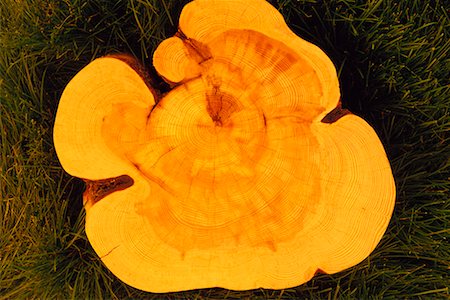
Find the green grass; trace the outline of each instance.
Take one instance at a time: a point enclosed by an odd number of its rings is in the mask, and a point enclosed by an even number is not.
[[[296,297],[314,299],[361,298],[450,298],[450,270],[449,134],[450,128],[450,40],[448,6],[444,7],[444,0],[429,1],[417,0],[404,1],[382,0],[363,1],[349,0],[280,0],[272,2],[288,20],[288,24],[297,34],[318,45],[331,57],[339,72],[343,105],[364,118],[374,127],[384,144],[394,172],[398,196],[393,217],[384,238],[371,256],[355,267],[333,275],[319,275],[306,284],[282,291],[260,290],[239,292],[220,289],[210,289],[158,295],[142,292],[121,283],[105,268],[88,243],[84,230],[84,212],[81,204],[82,182],[64,173],[57,159],[52,142],[52,128],[59,98],[68,80],[92,59],[109,53],[126,52],[133,54],[149,67],[154,47],[163,39],[174,34],[181,7],[186,1],[137,0],[119,1],[95,0],[5,0],[0,3],[0,99],[1,159],[0,252],[0,298],[81,298],[155,298],[196,299],[219,298],[282,299]]]

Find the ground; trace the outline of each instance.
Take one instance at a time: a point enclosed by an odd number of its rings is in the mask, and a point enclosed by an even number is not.
[[[357,1],[280,0],[271,2],[285,17],[292,30],[302,37],[318,45],[329,55],[338,69],[343,106],[366,119],[380,136],[392,166],[398,193],[394,214],[385,236],[372,254],[357,266],[333,275],[319,274],[306,284],[283,291],[261,290],[239,292],[220,289],[210,289],[167,294],[165,298],[184,299],[235,298],[258,299],[280,299],[296,297],[312,299],[337,298],[449,298],[450,292],[449,200],[449,167],[450,47],[449,16],[443,0],[429,1],[397,1],[389,0]],[[150,66],[152,53],[158,43],[176,32],[179,13],[186,1],[152,0],[104,1],[6,0],[0,3],[0,125],[1,132],[0,275],[0,298],[160,298],[164,296],[139,291],[120,282],[105,268],[88,243],[84,231],[84,212],[81,201],[82,182],[66,174],[59,165],[52,142],[52,129],[59,98],[68,80],[92,59],[106,54],[126,52],[136,56],[145,66]],[[161,82],[156,82],[161,89],[168,88]]]

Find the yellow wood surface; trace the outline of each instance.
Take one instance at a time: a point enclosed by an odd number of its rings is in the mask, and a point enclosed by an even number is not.
[[[332,273],[351,267],[366,258],[379,242],[390,220],[395,200],[395,187],[391,170],[382,145],[373,129],[362,119],[352,114],[346,115],[329,124],[320,121],[339,103],[339,86],[334,66],[321,50],[292,33],[279,13],[264,0],[195,0],[185,6],[180,17],[180,30],[175,36],[163,41],[154,53],[153,63],[160,76],[172,86],[170,93],[160,96],[136,70],[136,63],[129,57],[105,57],[94,60],[72,79],[62,95],[55,122],[54,143],[63,168],[70,174],[93,182],[124,175],[132,177],[132,186],[101,196],[85,193],[86,232],[93,247],[106,266],[119,278],[131,286],[151,292],[167,292],[218,286],[238,290],[260,288],[282,289],[299,285],[309,280],[319,270]]]

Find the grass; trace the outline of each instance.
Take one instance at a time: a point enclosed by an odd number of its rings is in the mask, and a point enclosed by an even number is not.
[[[64,173],[57,159],[52,142],[52,128],[59,97],[69,79],[92,59],[110,53],[129,52],[150,67],[152,52],[160,41],[174,33],[181,8],[186,1],[133,0],[123,1],[92,0],[5,0],[0,3],[0,81],[1,177],[0,234],[0,298],[82,298],[148,298],[201,299],[216,298],[283,299],[296,297],[314,299],[361,298],[450,298],[450,270],[449,134],[450,128],[450,47],[449,16],[443,0],[428,1],[416,0],[405,1],[381,0],[362,1],[350,0],[280,0],[272,2],[287,19],[290,26],[297,34],[318,45],[331,57],[339,72],[343,105],[364,118],[375,128],[386,148],[396,180],[398,196],[394,213],[387,232],[374,252],[359,265],[334,275],[318,275],[304,285],[283,291],[259,290],[237,292],[220,289],[209,289],[159,295],[143,292],[122,284],[102,264],[88,243],[84,231],[84,212],[81,205],[82,182]]]

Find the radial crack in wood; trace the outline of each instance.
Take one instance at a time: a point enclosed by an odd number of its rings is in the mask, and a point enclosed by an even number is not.
[[[126,175],[122,175],[117,177],[99,180],[91,180],[85,179],[86,188],[83,194],[84,201],[85,205],[91,206],[105,197],[114,192],[123,190],[132,186],[134,182],[130,176]]]
[[[333,123],[340,119],[342,117],[346,115],[352,113],[347,109],[343,109],[339,104],[336,108],[331,111],[326,115],[325,115],[321,121],[321,122],[326,123]]]
[[[174,36],[162,41],[153,54],[155,71],[172,87],[166,94],[158,91],[153,80],[135,58],[125,55],[106,56],[92,61],[70,81],[62,95],[55,120],[54,141],[58,157],[66,171],[85,180],[86,233],[94,249],[108,268],[123,281],[139,289],[155,292],[167,292],[212,287],[220,287],[239,290],[261,288],[284,289],[304,283],[317,273],[334,273],[353,266],[366,258],[378,243],[388,225],[395,199],[395,187],[390,166],[382,145],[373,129],[363,120],[341,107],[336,69],[322,50],[298,37],[288,28],[281,15],[265,0],[196,0],[187,4],[181,13],[179,30]]]
[[[183,42],[187,50],[189,57],[193,60],[198,64],[201,64],[208,61],[208,60],[212,59],[212,55],[210,51],[208,46],[194,39],[188,38],[180,29],[175,36],[180,38]]]

